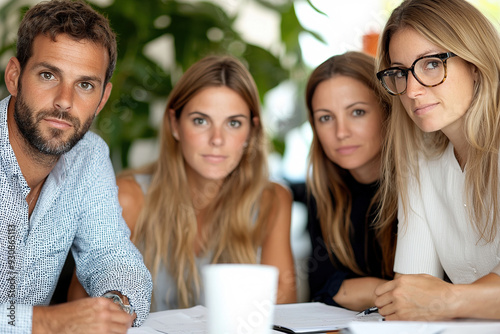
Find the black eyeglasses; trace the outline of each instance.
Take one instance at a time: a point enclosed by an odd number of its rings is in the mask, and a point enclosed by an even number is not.
[[[446,53],[424,56],[415,60],[410,68],[396,67],[392,67],[381,71],[377,73],[377,77],[388,92],[392,95],[401,95],[405,93],[407,88],[407,83],[408,73],[411,72],[416,80],[422,85],[426,87],[434,87],[444,82],[447,76],[447,60],[457,55],[451,52],[446,52]]]

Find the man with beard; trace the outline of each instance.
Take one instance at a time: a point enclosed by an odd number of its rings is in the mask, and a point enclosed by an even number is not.
[[[126,333],[128,326],[141,324],[148,315],[151,295],[151,277],[143,263],[141,255],[129,240],[129,231],[121,216],[114,174],[105,142],[95,134],[87,132],[94,118],[103,108],[111,92],[110,80],[116,61],[116,40],[107,20],[84,2],[64,0],[55,0],[37,4],[25,14],[18,32],[17,55],[9,60],[5,73],[5,83],[11,95],[0,102],[0,333]],[[75,258],[78,279],[92,298],[88,298],[53,306],[48,306],[69,249]]]

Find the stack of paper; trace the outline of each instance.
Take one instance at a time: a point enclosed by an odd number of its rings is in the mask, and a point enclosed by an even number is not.
[[[322,333],[342,329],[341,333],[350,334],[463,334],[477,333],[488,334],[500,334],[500,321],[460,320],[445,322],[418,322],[386,321],[377,313],[370,314],[359,318],[356,312],[319,303],[298,303],[290,304],[275,305],[274,334],[282,332],[291,333]],[[207,309],[203,306],[197,306],[192,308],[166,311],[151,313],[142,327],[129,329],[128,334],[156,334],[160,333],[177,334],[207,334]]]
[[[357,312],[351,311],[341,308],[330,306],[320,303],[300,303],[296,304],[289,304],[277,305],[275,310],[274,325],[274,329],[288,333],[323,333],[329,331],[338,330],[347,327],[349,323],[355,319]]]
[[[274,315],[275,333],[285,332],[290,333],[322,333],[327,331],[336,330],[347,327],[350,322],[354,320],[357,313],[352,311],[319,303],[299,303],[295,304],[288,304],[276,305]],[[149,334],[153,333],[184,334],[206,334],[206,309],[203,305],[187,309],[173,310],[151,313],[142,327],[138,328],[133,328],[128,331],[129,334]]]

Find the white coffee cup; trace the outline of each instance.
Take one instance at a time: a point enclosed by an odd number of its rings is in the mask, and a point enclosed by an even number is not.
[[[208,314],[208,334],[270,334],[271,330],[276,300],[278,276],[278,268],[268,265],[246,264],[213,264],[202,267],[205,293],[205,302]]]

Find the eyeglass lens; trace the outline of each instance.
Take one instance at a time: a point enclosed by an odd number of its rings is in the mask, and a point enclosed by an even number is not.
[[[390,91],[396,94],[402,94],[406,89],[408,72],[412,72],[416,80],[421,84],[425,86],[432,86],[437,85],[442,82],[445,76],[445,67],[443,61],[439,58],[434,58],[424,58],[420,59],[409,69],[394,69],[386,71],[383,76],[384,83]]]

